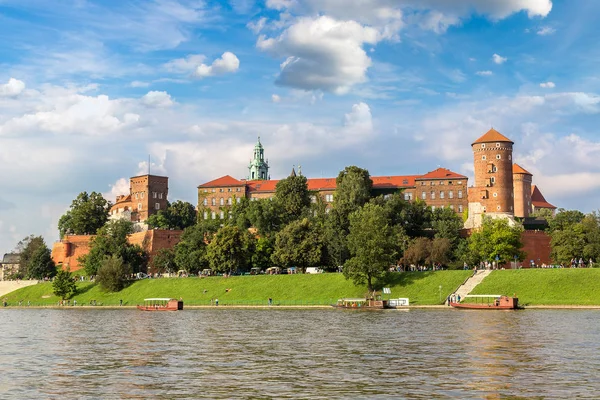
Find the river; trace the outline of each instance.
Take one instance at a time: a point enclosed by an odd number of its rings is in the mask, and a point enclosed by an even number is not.
[[[510,312],[450,310],[373,311],[329,310],[226,309],[222,308],[163,313],[146,313],[135,310],[96,309],[0,309],[0,398],[28,399],[51,398],[124,398],[128,399],[223,398],[424,398],[598,398],[600,394],[600,313],[594,310],[526,310]]]

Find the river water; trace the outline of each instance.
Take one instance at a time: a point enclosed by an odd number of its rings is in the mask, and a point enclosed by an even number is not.
[[[450,310],[373,311],[331,310],[222,309],[187,310],[173,313],[146,313],[135,310],[94,309],[0,309],[0,398],[30,399],[49,398],[123,398],[127,399],[224,398],[424,398],[600,398],[600,310],[526,310],[511,312]]]

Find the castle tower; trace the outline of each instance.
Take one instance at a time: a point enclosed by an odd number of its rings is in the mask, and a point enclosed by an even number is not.
[[[134,222],[144,222],[149,216],[167,208],[168,184],[168,177],[152,175],[143,175],[130,178],[130,190],[132,210],[131,220]]]
[[[258,140],[254,148],[254,154],[253,158],[250,162],[249,167],[249,171],[248,180],[266,180],[270,179],[268,172],[269,167],[267,162],[264,158],[264,149],[260,141],[260,137],[258,137]]]
[[[532,174],[517,164],[513,164],[513,174],[514,196],[514,217],[528,218],[532,211],[531,203],[532,183]]]
[[[471,144],[474,155],[475,185],[470,191],[469,202],[479,202],[481,206],[481,213],[514,216],[514,210],[512,154],[514,142],[504,136],[493,128]]]

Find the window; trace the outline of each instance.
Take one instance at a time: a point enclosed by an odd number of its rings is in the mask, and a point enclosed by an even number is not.
[[[412,193],[404,193],[404,197],[405,201],[411,201],[412,199]]]
[[[495,184],[495,177],[491,177],[490,180],[491,184]]]
[[[236,188],[236,192],[240,192],[242,190],[239,188],[240,187]]]
[[[421,186],[424,186],[426,183],[427,182],[421,181]]]
[[[500,147],[501,146],[500,143],[496,143],[496,147]]]
[[[496,157],[497,160],[500,160],[501,159],[501,155],[499,154],[497,154]]]
[[[145,199],[144,198],[145,193],[143,191],[141,194],[141,199]]]
[[[217,199],[213,198],[211,200],[211,205],[214,206],[216,205],[216,200]]]
[[[453,191],[449,191],[448,193],[448,197],[451,199],[452,199],[454,198]]]
[[[486,146],[484,142],[481,146],[481,148],[485,148]]]
[[[427,192],[423,191],[421,197],[424,201],[426,198],[426,193]]]
[[[230,188],[228,188],[228,192],[231,192],[233,190]]]
[[[203,205],[206,206],[208,205],[208,199],[205,198],[203,201]]]
[[[161,193],[163,192],[159,193],[158,197],[159,195],[159,199],[163,199],[163,193]]]
[[[486,208],[484,205],[482,208],[483,213],[484,212],[486,212]]]
[[[227,199],[227,203],[228,205],[232,205],[232,198],[231,197]]]
[[[224,199],[222,198],[220,198],[220,205],[223,206],[224,204]]]
[[[431,206],[432,213],[434,210],[435,212],[436,207],[435,206]]]
[[[512,160],[512,155],[509,155],[508,158],[510,160]]]
[[[138,199],[139,199],[139,193],[135,193],[135,198]]]
[[[462,181],[458,181],[457,184],[461,185],[462,183]]]
[[[445,193],[444,191],[440,191],[440,199],[444,199],[445,197]]]
[[[239,198],[236,198],[236,202],[239,203],[240,203],[241,199],[242,198],[237,197]]]
[[[216,214],[213,210],[213,212],[211,212],[211,218],[214,220],[216,218]]]
[[[223,193],[224,191],[223,187],[222,189],[221,187],[219,190],[220,193]]]
[[[434,200],[435,198],[435,193],[436,192],[432,191],[431,190],[430,195],[431,200]]]
[[[448,207],[452,210],[454,210],[454,206],[452,205],[451,205]]]
[[[498,212],[499,211],[501,210],[501,206],[498,205],[497,208]]]
[[[482,160],[486,161],[485,160],[487,159],[486,156],[487,155],[482,155]]]
[[[224,219],[224,211],[220,211],[220,219]]]
[[[439,184],[440,185],[444,185],[444,181],[440,181]]]
[[[392,195],[390,194],[385,194],[384,196],[384,200],[386,200],[390,199]]]
[[[462,213],[463,211],[463,206],[461,205],[458,206],[458,211]]]
[[[497,192],[493,193],[493,197],[497,197],[497,193],[495,193]]]
[[[203,217],[205,220],[208,219],[208,213],[209,212],[205,211],[204,210]]]
[[[434,186],[435,184],[434,180],[433,182],[432,180],[430,183],[431,186]]]
[[[458,197],[459,199],[463,197],[463,195],[462,190],[459,190],[458,193]]]
[[[138,203],[138,211],[141,211],[142,209],[142,203]]]
[[[208,193],[208,190],[206,189],[203,190],[204,193]]]
[[[448,185],[453,185],[453,181],[448,181]]]
[[[311,194],[310,199],[311,203],[316,203],[317,199],[316,200],[316,196],[312,195]]]
[[[157,192],[152,192],[152,195],[155,200],[157,197]]]
[[[159,210],[160,208],[160,203],[155,203],[155,210]]]
[[[217,190],[213,188],[212,191],[212,193],[215,193],[216,191]]]
[[[406,179],[404,179],[402,183],[404,184],[402,185],[408,185],[408,180]]]
[[[333,202],[333,194],[329,194],[325,195],[325,198],[326,202]]]

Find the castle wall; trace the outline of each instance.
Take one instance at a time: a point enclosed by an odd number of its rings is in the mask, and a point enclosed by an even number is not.
[[[477,201],[481,203],[484,212],[489,213],[514,214],[512,159],[513,144],[509,142],[504,141],[498,142],[473,143],[472,147],[474,155],[475,179],[475,188],[473,201]]]
[[[543,263],[548,264],[552,263],[551,256],[551,238],[545,231],[524,231],[521,237],[523,244],[522,250],[527,254],[525,260],[522,264],[522,268],[529,268],[531,264],[531,260],[534,260],[535,264],[539,266]]]
[[[525,174],[513,174],[514,196],[514,213],[515,217],[524,218],[528,217],[531,213],[531,194],[532,176]]]

